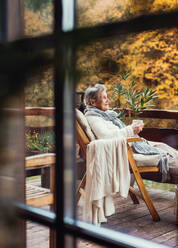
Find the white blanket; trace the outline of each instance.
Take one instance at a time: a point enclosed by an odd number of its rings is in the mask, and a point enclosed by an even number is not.
[[[99,224],[107,221],[105,217],[113,214],[115,210],[112,198],[112,194],[119,192],[120,196],[127,198],[130,184],[130,175],[128,159],[127,154],[127,150],[126,141],[123,137],[115,139],[101,139],[93,141],[87,146],[87,154],[86,183],[83,214],[84,221],[91,222],[94,224]]]

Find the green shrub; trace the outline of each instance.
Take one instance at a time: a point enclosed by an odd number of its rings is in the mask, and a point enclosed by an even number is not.
[[[26,139],[26,152],[32,152],[36,151],[43,152],[50,152],[55,150],[55,135],[53,131],[48,131],[40,133],[36,132],[31,133],[30,131],[27,131],[25,135]]]

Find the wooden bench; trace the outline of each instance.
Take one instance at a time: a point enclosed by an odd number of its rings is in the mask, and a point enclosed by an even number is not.
[[[49,189],[40,186],[34,185],[27,181],[26,186],[26,203],[32,206],[39,207],[47,205],[52,205],[54,202],[54,172],[55,158],[55,154],[53,153],[45,153],[47,154],[43,154],[32,156],[26,157],[25,161],[26,163],[26,170],[31,170],[39,168],[44,168],[49,167],[50,169],[50,185]]]

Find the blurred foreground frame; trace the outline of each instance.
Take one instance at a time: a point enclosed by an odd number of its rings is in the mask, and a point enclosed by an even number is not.
[[[168,28],[177,27],[178,23],[178,11],[168,13],[145,16],[141,16],[124,22],[120,22],[109,24],[105,24],[93,27],[77,29],[70,32],[55,31],[54,34],[50,35],[41,36],[33,38],[26,38],[12,42],[4,43],[6,42],[0,44],[0,114],[1,121],[0,130],[0,152],[1,156],[0,161],[0,172],[3,171],[7,164],[10,166],[16,164],[13,170],[13,174],[9,175],[9,171],[5,171],[6,176],[11,180],[8,188],[3,189],[3,183],[1,189],[1,198],[0,213],[6,212],[9,218],[6,224],[9,232],[9,226],[15,226],[14,215],[13,209],[9,208],[7,210],[6,205],[11,206],[5,198],[9,196],[8,201],[15,200],[15,201],[22,200],[15,197],[10,193],[14,186],[13,175],[19,175],[16,177],[20,179],[22,175],[18,170],[19,161],[24,159],[24,144],[22,140],[18,140],[21,135],[22,137],[23,125],[21,129],[21,122],[24,113],[22,104],[23,100],[17,98],[21,98],[21,93],[30,78],[38,77],[42,75],[48,67],[53,65],[55,69],[55,75],[59,74],[60,78],[65,78],[66,56],[66,50],[71,49],[75,49],[80,46],[84,46],[91,42],[102,39],[112,37],[117,35],[134,33],[161,28]],[[27,217],[23,208],[21,212],[20,205],[18,213],[24,218],[33,219],[29,212]],[[13,229],[9,236],[13,237],[17,237],[16,245],[12,247],[18,247],[18,238]],[[66,228],[66,233],[69,233],[72,228],[74,229],[74,225],[68,223],[68,228]],[[16,190],[23,194],[21,187],[23,185],[16,185]],[[116,247],[109,238],[107,241],[109,246]],[[57,226],[55,217],[52,221],[53,228]],[[48,222],[42,222],[42,220],[38,219],[39,223],[49,226]],[[57,76],[55,82],[57,84],[62,84],[64,83],[59,81]],[[78,73],[72,70],[73,77],[77,77]],[[100,238],[94,237],[93,241],[99,242]],[[1,217],[0,227],[4,224],[2,216]],[[87,234],[82,233],[84,238],[88,238]],[[1,248],[6,246],[0,243]],[[6,200],[1,200],[3,196]],[[16,146],[19,141],[19,147]],[[93,236],[91,235],[91,241]]]

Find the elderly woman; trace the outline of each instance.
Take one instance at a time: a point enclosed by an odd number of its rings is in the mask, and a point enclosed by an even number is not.
[[[95,86],[86,90],[85,95],[86,106],[85,115],[89,123],[89,124],[97,138],[100,139],[114,138],[122,136],[127,138],[128,137],[138,137],[138,135],[143,128],[143,124],[136,123],[126,126],[122,121],[117,118],[117,113],[109,109],[109,101],[106,90],[105,86],[101,84],[96,84]],[[163,143],[155,142],[151,142],[144,139],[143,138],[142,142],[132,142],[132,148],[133,152],[146,155],[153,155],[160,154],[161,156],[160,160],[158,165],[161,173],[162,173],[162,181],[167,181],[169,175],[168,170],[169,172],[169,163],[178,165],[178,151],[171,147]]]

